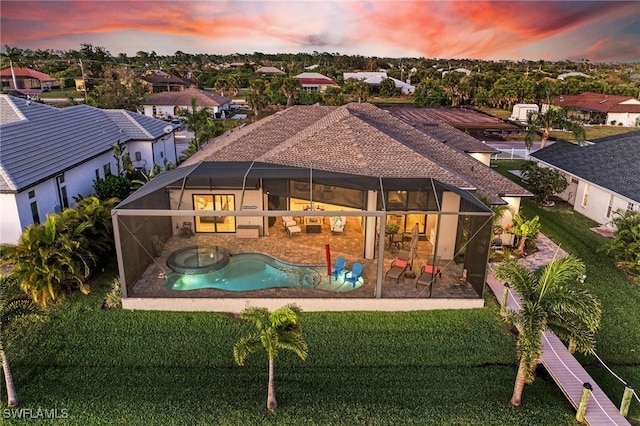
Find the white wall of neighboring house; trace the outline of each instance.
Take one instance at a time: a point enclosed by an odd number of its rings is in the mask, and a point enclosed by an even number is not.
[[[613,214],[617,210],[626,210],[629,202],[632,201],[618,195],[608,190],[584,181],[580,181],[577,186],[577,191],[574,209],[585,216],[601,224],[610,226]]]
[[[612,113],[611,112],[607,114],[607,124],[618,125],[628,127],[632,127],[637,126],[640,122],[640,113],[632,113],[628,112]]]
[[[176,106],[170,105],[143,105],[143,109],[142,113],[147,116],[154,117],[161,117],[159,116],[171,117],[175,116],[177,108],[188,110],[191,111],[191,105],[180,105]],[[220,106],[211,106],[207,107],[211,110],[211,112],[216,114],[222,111],[228,111],[230,108],[228,102]],[[155,115],[154,112],[154,106],[155,108]]]
[[[156,164],[164,168],[168,163],[177,164],[175,140],[175,133],[173,132],[158,139],[152,143],[149,141],[134,141],[128,142],[126,148],[129,153],[133,166],[137,168],[144,168],[145,172],[151,171]],[[140,160],[137,160],[136,153],[140,153]]]
[[[18,240],[22,232],[22,226],[20,222],[16,197],[16,194],[8,194],[4,193],[0,195],[0,204],[2,207],[2,216],[0,222],[0,244],[15,244]]]

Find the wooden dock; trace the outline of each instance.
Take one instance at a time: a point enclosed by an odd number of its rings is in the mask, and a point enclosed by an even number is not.
[[[631,424],[620,413],[618,408],[607,396],[576,359],[566,348],[560,339],[552,332],[548,330],[543,335],[543,347],[541,362],[572,405],[577,409],[584,384],[588,383],[592,386],[592,391],[588,401],[585,417],[585,422],[592,426],[623,426]],[[500,282],[490,273],[486,281],[497,299],[501,301],[503,293],[503,283]],[[507,299],[507,310],[520,310],[520,300],[514,290],[509,289],[509,295]]]

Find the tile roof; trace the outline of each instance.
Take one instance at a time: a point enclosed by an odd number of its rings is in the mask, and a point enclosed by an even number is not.
[[[287,74],[283,71],[275,67],[269,66],[262,66],[264,67],[260,67],[254,72],[258,73],[267,74]]]
[[[55,79],[48,75],[39,71],[28,68],[17,67],[13,67],[14,73],[17,78],[22,78],[26,77],[36,79],[42,81],[54,81]],[[11,68],[6,68],[0,71],[0,77],[12,77]]]
[[[223,97],[200,89],[191,88],[180,91],[158,93],[147,98],[141,103],[144,105],[160,105],[183,106],[191,106],[191,99],[195,97],[197,100],[197,105],[201,107],[218,107],[231,102],[231,98]]]
[[[31,101],[6,95],[0,95],[0,129],[2,136],[0,140],[0,191],[7,192],[19,191],[36,183],[49,178],[53,175],[111,150],[113,145],[119,140],[124,143],[133,140],[154,140],[164,135],[165,122],[125,110],[103,110],[85,105],[80,105],[62,109]]]
[[[531,156],[568,173],[640,203],[640,130],[628,133],[606,137],[594,140],[592,144],[579,145],[566,142],[558,142],[535,152]]]
[[[299,80],[302,85],[330,85],[339,86],[331,79],[321,74],[312,72],[304,72],[295,76],[295,78]]]
[[[183,79],[179,77],[170,74],[164,73],[156,73],[148,75],[143,75],[139,78],[155,86],[160,86],[169,84],[174,85],[179,85],[188,86],[188,83]]]
[[[612,95],[603,94],[591,92],[585,92],[579,95],[565,95],[554,98],[552,104],[558,106],[565,106],[588,111],[607,112],[636,112],[640,111],[640,102],[633,97]],[[542,103],[549,103],[544,101]],[[624,101],[628,103],[623,104]]]
[[[496,204],[503,203],[499,195],[530,196],[530,193],[473,158],[426,134],[368,103],[352,103],[340,107],[314,106],[296,106],[247,126],[229,132],[213,140],[184,163],[188,165],[203,162],[255,161],[274,164],[377,177],[420,178],[432,178],[459,188],[477,190]],[[464,133],[451,129],[452,141],[455,136],[463,137]]]

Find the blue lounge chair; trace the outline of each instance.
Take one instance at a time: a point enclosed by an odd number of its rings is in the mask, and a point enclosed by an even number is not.
[[[339,274],[343,272],[346,265],[346,261],[344,257],[340,256],[336,258],[336,263],[333,267],[333,270],[332,275],[337,281]]]
[[[361,276],[363,269],[363,268],[362,264],[358,262],[354,262],[352,266],[352,270],[346,274],[344,279],[345,283],[350,282],[354,285],[353,286],[354,288],[358,280]]]

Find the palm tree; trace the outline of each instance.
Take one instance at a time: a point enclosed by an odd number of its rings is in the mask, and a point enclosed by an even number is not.
[[[287,100],[286,108],[289,108],[292,104],[293,99],[295,99],[302,87],[300,82],[301,81],[294,77],[286,77],[282,82],[280,89],[285,96]]]
[[[271,313],[265,308],[256,307],[243,310],[240,315],[241,319],[253,324],[256,330],[241,338],[233,348],[234,358],[238,365],[243,365],[246,358],[250,353],[257,351],[262,347],[266,351],[269,362],[269,373],[268,388],[267,409],[274,410],[277,406],[274,384],[274,361],[281,349],[291,350],[303,360],[307,358],[307,345],[303,338],[298,316],[300,309],[294,305],[287,305]]]
[[[542,132],[541,148],[545,147],[549,137],[552,128],[562,128],[571,131],[577,141],[581,142],[586,139],[586,133],[583,127],[578,123],[568,120],[564,110],[558,107],[554,107],[550,105],[549,109],[545,113],[535,112],[531,112],[527,118],[527,124],[528,128],[525,137],[525,141],[527,149],[531,149],[534,140],[538,138],[538,133]]]
[[[518,330],[517,346],[519,365],[511,402],[515,406],[519,406],[525,383],[532,383],[536,366],[542,353],[542,335],[548,328],[560,338],[567,341],[580,352],[587,353],[595,348],[595,335],[600,325],[601,315],[600,304],[596,297],[582,286],[586,267],[582,261],[572,256],[556,259],[538,271],[532,272],[514,260],[507,261],[496,267],[495,276],[510,283],[521,298],[521,309],[516,312],[510,312],[507,318]]]
[[[182,108],[180,112],[184,118],[188,128],[190,130],[194,133],[194,139],[196,150],[197,152],[201,147],[203,142],[207,141],[215,132],[213,129],[216,126],[211,118],[211,109],[208,107],[197,107],[197,100],[194,96],[191,100],[191,109],[186,109]]]
[[[14,87],[14,89],[18,89],[17,81],[14,70],[14,65],[19,67],[23,64],[21,62],[21,58],[23,50],[16,47],[11,47],[5,44],[5,53],[2,53],[2,57],[8,59],[11,71],[12,78]]]
[[[33,314],[37,312],[37,308],[29,298],[23,295],[12,296],[9,291],[10,276],[0,275],[0,351],[9,407],[16,407],[19,403],[19,399],[14,384],[7,352],[7,343],[10,330],[10,326],[15,319],[28,315]]]

